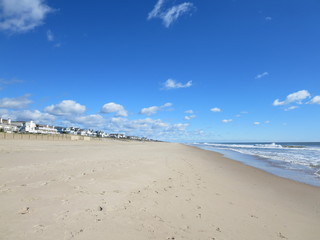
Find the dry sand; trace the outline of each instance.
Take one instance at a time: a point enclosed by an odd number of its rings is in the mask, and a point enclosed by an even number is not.
[[[320,188],[314,187],[278,177],[225,158],[218,154],[175,143],[151,143],[114,141],[100,142],[71,141],[59,142],[50,141],[0,140],[0,239],[24,240],[51,239],[118,239],[214,239],[218,240],[229,239],[235,240],[280,239],[315,240],[320,239]]]

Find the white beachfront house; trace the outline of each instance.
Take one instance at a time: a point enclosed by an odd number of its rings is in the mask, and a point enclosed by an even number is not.
[[[13,121],[10,119],[6,119],[0,118],[0,131],[7,132],[7,133],[18,132],[21,128],[23,126],[23,122],[19,121]]]
[[[56,127],[56,128],[58,132],[58,133],[63,134],[68,134],[77,135],[77,130],[73,127]]]
[[[42,134],[59,134],[57,128],[56,130],[54,126],[44,125],[37,124],[35,128],[36,132]]]
[[[27,121],[29,122],[24,122],[22,127],[20,128],[20,132],[25,133],[30,133],[47,134],[58,134],[58,132],[55,128],[54,126],[44,125],[37,124],[32,121]]]
[[[133,140],[140,140],[138,141],[143,140],[145,140],[143,138],[136,136],[127,136],[128,139]]]
[[[110,134],[108,134],[103,131],[96,131],[95,133],[97,137],[105,138],[110,136],[108,135]]]
[[[122,138],[126,138],[126,135],[124,134],[117,133],[115,134],[109,134],[109,137],[112,138],[118,138],[118,139]]]
[[[83,129],[82,129],[78,131],[78,135],[83,136],[87,136],[87,131]]]
[[[25,133],[37,133],[36,128],[36,124],[32,121],[28,121],[30,122],[24,122],[24,123],[21,129],[20,128],[20,132]]]

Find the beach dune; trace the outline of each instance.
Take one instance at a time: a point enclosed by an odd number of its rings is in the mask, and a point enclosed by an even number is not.
[[[222,240],[226,239],[261,240],[281,239],[312,240],[320,239],[320,188],[281,178],[226,158],[219,154],[176,143],[108,141],[46,141],[0,140],[0,239],[24,239],[140,239],[211,239]]]

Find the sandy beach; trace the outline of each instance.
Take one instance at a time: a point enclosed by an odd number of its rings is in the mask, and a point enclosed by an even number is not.
[[[173,239],[258,240],[264,239],[317,240],[320,235],[320,188],[307,185],[278,177],[226,158],[219,154],[176,143],[108,141],[103,142],[89,141],[48,141],[0,140],[0,239],[6,240],[47,239]]]

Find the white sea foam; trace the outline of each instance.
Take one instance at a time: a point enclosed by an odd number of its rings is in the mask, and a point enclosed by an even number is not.
[[[223,153],[234,152],[246,155],[253,156],[254,162],[246,158],[231,155],[234,159],[245,163],[265,170],[281,176],[291,178],[297,181],[301,181],[315,185],[320,186],[320,143],[213,143],[208,142],[204,143],[195,143],[192,145],[209,150],[217,151],[221,150]],[[279,170],[271,170],[271,168],[277,169]],[[279,171],[282,172],[280,175]]]
[[[284,145],[273,143],[261,144],[263,143],[251,144],[247,144],[225,143],[227,144],[221,143],[194,143],[192,144],[199,145],[203,145],[215,147],[238,148],[258,148],[277,149],[282,148],[286,149],[290,149],[307,150],[307,151],[311,150],[316,151],[320,151],[320,146],[318,147],[314,147],[297,145],[291,144],[293,145]]]
[[[263,143],[242,144],[240,143],[207,143],[199,144],[199,143],[195,145],[208,147],[213,149],[217,149],[228,150],[240,153],[267,159],[281,163],[281,162],[289,164],[305,166],[311,168],[320,168],[320,145],[314,145],[290,144]]]

